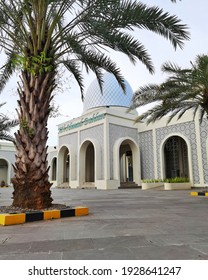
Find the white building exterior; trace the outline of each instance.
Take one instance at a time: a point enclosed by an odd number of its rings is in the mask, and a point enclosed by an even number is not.
[[[0,142],[0,185],[3,180],[6,184],[10,185],[11,183],[11,179],[13,175],[13,170],[12,165],[15,161],[15,148],[13,144],[1,141]]]
[[[200,125],[198,118],[193,119],[193,114],[189,111],[180,120],[174,119],[167,125],[167,117],[149,125],[145,123],[135,123],[135,119],[137,115],[137,110],[127,113],[127,109],[131,102],[133,91],[126,80],[126,93],[124,94],[113,75],[106,72],[104,79],[103,92],[101,92],[97,80],[93,81],[85,95],[84,101],[83,114],[79,117],[58,125],[58,141],[57,146],[49,149],[48,159],[50,166],[50,177],[54,187],[61,186],[75,188],[79,187],[83,188],[114,189],[121,187],[141,186],[141,180],[145,179],[179,177],[189,177],[193,187],[204,187],[208,186],[208,122],[205,118]],[[14,149],[7,145],[7,154],[5,154],[5,146],[0,144],[0,163],[7,161],[7,177],[4,169],[1,176],[9,182],[12,174],[11,163],[14,163]]]

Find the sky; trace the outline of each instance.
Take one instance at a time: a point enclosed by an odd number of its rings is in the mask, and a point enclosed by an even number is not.
[[[173,62],[182,67],[190,67],[190,61],[194,61],[197,55],[202,54],[208,54],[208,39],[207,22],[208,0],[187,0],[177,1],[177,4],[173,3],[169,0],[143,0],[142,2],[150,6],[158,6],[172,15],[175,15],[182,20],[182,23],[186,24],[189,28],[190,36],[190,40],[185,42],[183,49],[179,49],[175,50],[169,41],[158,35],[146,30],[135,30],[135,37],[141,41],[148,51],[152,59],[155,68],[155,72],[152,76],[143,64],[138,61],[136,65],[131,64],[128,58],[123,55],[114,51],[111,54],[114,60],[120,68],[123,75],[130,84],[133,90],[134,91],[140,87],[149,83],[159,83],[164,81],[165,77],[161,71],[161,67],[163,63],[168,61]],[[58,93],[55,97],[55,103],[59,106],[60,116],[56,118],[49,119],[48,125],[49,135],[48,146],[56,146],[58,141],[58,132],[57,125],[73,118],[78,117],[82,114],[83,105],[79,88],[71,76],[63,70],[61,74],[63,77]],[[0,110],[11,118],[16,116],[15,109],[17,106],[17,97],[16,90],[19,77],[16,74],[8,83],[6,87],[0,96],[0,103],[7,102]],[[85,92],[95,77],[92,73],[89,75],[85,75]],[[0,65],[4,65],[3,64],[0,60]]]

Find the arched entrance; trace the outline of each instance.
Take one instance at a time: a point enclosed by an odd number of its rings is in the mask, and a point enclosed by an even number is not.
[[[58,159],[58,176],[59,178],[58,183],[60,184],[64,184],[62,183],[69,185],[70,177],[70,156],[69,149],[65,146],[64,146],[60,149]]]
[[[95,156],[95,149],[94,145],[90,140],[86,140],[81,146],[80,151],[80,185],[83,186],[94,186],[95,180]]]
[[[95,154],[94,147],[92,143],[89,143],[86,150],[85,163],[85,182],[95,182]]]
[[[8,181],[8,164],[6,160],[2,159],[0,159],[0,184],[2,183],[3,185],[3,182],[6,184],[10,183]]]
[[[132,139],[119,138],[116,142],[114,146],[114,162],[113,166],[114,174],[114,179],[117,180],[121,187],[122,186],[131,186],[140,185],[141,181],[140,162],[140,155],[138,146],[136,142]]]
[[[52,177],[51,175],[52,181],[56,181],[57,167],[57,158],[53,158],[51,166],[52,166]]]
[[[128,182],[133,182],[133,162],[132,151],[130,146],[126,141],[126,144],[125,141],[121,144],[119,152],[120,164],[120,181],[121,183]]]
[[[188,149],[187,145],[185,141],[182,137],[178,136],[173,136],[169,138],[168,138],[164,146],[164,150],[165,170],[165,178],[184,177],[189,177],[188,158]]]

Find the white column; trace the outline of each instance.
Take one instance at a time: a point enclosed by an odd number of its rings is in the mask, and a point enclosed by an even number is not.
[[[109,140],[109,123],[107,117],[107,115],[104,122],[104,143],[103,152],[103,156],[104,164],[103,162],[104,174],[104,180],[110,180],[110,157]]]
[[[157,150],[156,135],[156,129],[154,128],[152,129],[153,137],[153,151],[154,167],[154,177],[156,178],[160,177],[160,174],[157,173],[158,164],[157,157]],[[159,150],[159,147],[158,148]]]
[[[204,173],[202,159],[201,141],[200,132],[199,115],[199,113],[197,113],[195,118],[195,122],[196,138],[197,149],[198,161],[199,176],[200,182],[200,186],[204,186],[205,182],[204,184]]]

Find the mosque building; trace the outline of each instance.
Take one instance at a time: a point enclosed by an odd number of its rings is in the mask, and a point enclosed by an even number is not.
[[[169,124],[166,116],[153,124],[148,125],[144,122],[134,122],[138,114],[136,110],[127,111],[131,103],[133,92],[129,83],[125,80],[126,93],[124,93],[113,75],[109,73],[105,73],[102,93],[96,78],[91,84],[86,92],[84,97],[83,112],[81,116],[58,125],[58,142],[56,147],[50,147],[48,158],[50,166],[50,179],[54,187],[89,188],[94,188],[106,190],[111,189],[140,187],[142,179],[188,177],[192,187],[206,187],[208,183],[208,122],[205,117],[200,125],[199,118],[193,119],[193,115],[190,110],[178,121],[175,117]],[[0,144],[0,180],[5,179],[9,185],[12,172],[11,164],[15,161],[14,148]]]

